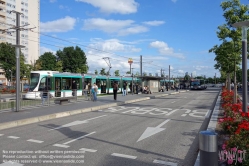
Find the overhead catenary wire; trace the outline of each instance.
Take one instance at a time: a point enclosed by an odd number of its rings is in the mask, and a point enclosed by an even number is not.
[[[81,44],[74,42],[69,41],[67,40],[52,36],[39,32],[34,32],[36,31],[32,30],[34,28],[29,28],[28,30],[32,31],[30,32],[41,34],[41,35],[56,39],[57,40],[59,40],[67,42],[72,44],[79,45],[85,47],[89,49],[96,50],[96,51],[105,53],[114,55],[124,58],[128,59],[128,57],[123,56],[113,53],[101,50],[94,48]],[[48,45],[60,48],[64,48],[63,47],[51,44],[49,44],[44,42],[38,41],[42,44]],[[162,68],[162,66],[156,65],[152,63],[149,63],[149,64],[157,67]],[[13,26],[15,25],[9,24],[7,25],[9,26]],[[39,42],[37,41],[36,41],[28,39],[29,40],[35,42]],[[136,61],[133,63],[139,63],[139,61],[136,62]],[[2,22],[0,22],[0,23],[4,23]],[[43,38],[42,40],[44,40]],[[62,44],[61,42],[60,44]]]
[[[36,32],[32,30],[30,31],[36,33],[43,35],[44,36],[45,36],[59,40],[67,42],[73,44],[82,46],[86,48],[100,52],[103,52],[104,53],[118,56],[128,59],[129,57],[122,56],[117,54],[105,51],[95,48],[90,47],[82,44],[70,41],[56,37],[45,34],[41,32]]]

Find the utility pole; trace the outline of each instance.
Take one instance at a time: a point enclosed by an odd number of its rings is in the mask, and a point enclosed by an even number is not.
[[[169,85],[169,90],[171,86],[170,79],[170,64],[169,67],[169,83],[168,81]]]
[[[216,72],[215,74],[215,86],[216,84]]]
[[[10,28],[3,30],[1,28],[0,32],[1,30],[3,33],[7,32],[9,34],[15,31],[10,32],[9,29],[13,29],[15,30],[16,34],[16,45],[12,45],[14,48],[15,46],[16,62],[16,112],[18,112],[20,108],[20,96],[21,98],[20,91],[20,51],[21,53],[20,48],[24,48],[25,46],[20,45],[20,31],[23,30],[30,30],[35,28],[37,27],[31,28],[24,28],[22,27],[27,26],[30,24],[26,24],[22,26],[20,26],[20,15],[22,15],[22,13],[13,10],[9,13],[16,13],[16,26],[14,26]],[[12,76],[12,72],[11,70],[11,74]]]
[[[109,68],[108,71],[109,72],[105,74],[109,74],[107,76],[108,78],[108,80],[109,82],[110,70],[112,67],[111,68],[110,58],[108,57],[103,57],[103,58],[107,64]],[[111,82],[106,83],[108,84],[107,88],[107,92],[109,95],[109,91],[110,87],[109,89],[110,83]]]
[[[131,68],[132,70],[132,96],[134,93],[134,88],[133,75],[133,69],[135,68]]]
[[[140,55],[140,76],[142,77],[143,76],[142,71],[142,55]]]
[[[16,112],[18,112],[20,108],[20,48],[25,47],[20,45],[20,28],[21,30],[20,23],[20,16],[22,13],[15,11],[11,11],[14,13],[16,13],[16,29],[15,27],[16,31],[16,45],[12,45],[15,47],[16,55]]]

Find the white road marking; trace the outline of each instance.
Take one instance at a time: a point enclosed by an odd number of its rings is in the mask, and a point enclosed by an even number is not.
[[[154,160],[153,163],[162,164],[162,165],[171,166],[177,166],[177,163],[169,162],[161,160]]]
[[[54,144],[53,146],[65,148],[67,148],[71,146],[60,144]]]
[[[136,156],[126,155],[124,154],[114,153],[110,155],[114,156],[119,157],[132,159],[136,159],[138,157]]]
[[[208,118],[210,117],[211,111],[210,109],[206,114],[205,117]]]
[[[192,110],[192,112],[191,113],[189,113],[189,116],[192,116],[192,117],[204,118],[207,113],[207,112],[204,112],[199,110]],[[200,114],[202,114],[200,115]],[[197,114],[197,115],[196,115]],[[202,115],[202,116],[201,116]]]
[[[175,103],[177,101],[174,101],[170,103]]]
[[[65,145],[80,139],[83,138],[84,138],[97,132],[94,132],[96,131],[92,132],[83,136],[77,138],[72,140],[65,143],[62,143]]]
[[[37,140],[31,139],[30,139],[26,141],[37,143],[43,143],[44,141]]]
[[[92,153],[97,152],[97,150],[91,149],[82,148],[78,150],[89,152],[94,152]]]
[[[13,110],[7,110],[5,111],[1,111],[0,113],[11,112]]]
[[[17,139],[21,137],[12,136],[8,136],[8,138]]]
[[[147,127],[147,128],[140,137],[137,141],[138,142],[153,135],[158,133],[166,129],[164,128],[159,128],[161,127],[165,124],[171,120],[169,119],[166,120],[157,126],[155,127]]]
[[[186,116],[188,114],[183,114],[180,116]]]
[[[63,125],[49,130],[49,131],[54,130],[61,129],[59,128],[69,127],[82,124],[85,123],[87,123],[91,120],[97,119],[108,115],[103,115],[101,116],[100,116],[88,119],[81,121],[76,121]]]
[[[176,109],[172,111],[165,115],[168,116],[179,110],[180,109]]]
[[[0,134],[0,136],[3,136],[5,134]]]

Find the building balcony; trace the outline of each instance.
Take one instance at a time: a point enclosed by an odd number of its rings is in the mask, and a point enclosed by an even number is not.
[[[3,11],[5,10],[0,10],[0,15],[1,17],[5,17],[6,16],[6,12]]]
[[[0,13],[0,22],[5,22],[6,21],[6,17],[1,15]]]

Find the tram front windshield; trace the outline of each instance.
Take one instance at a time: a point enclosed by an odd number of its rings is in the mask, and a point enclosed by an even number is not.
[[[195,86],[198,85],[196,86],[200,85],[200,82],[199,81],[192,81],[191,84],[191,86]]]
[[[40,74],[38,73],[31,73],[30,86],[29,91],[33,91],[37,86],[39,82]]]

